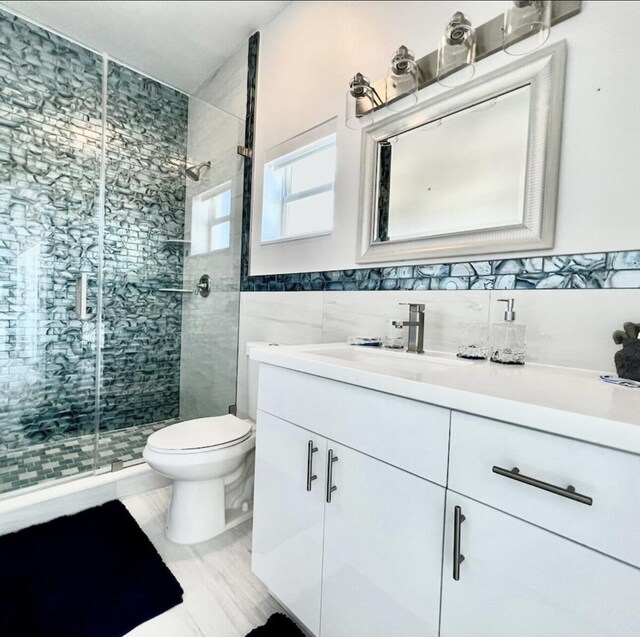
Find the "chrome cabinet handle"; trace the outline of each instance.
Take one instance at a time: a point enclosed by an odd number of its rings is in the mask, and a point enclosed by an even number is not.
[[[462,522],[464,522],[466,518],[462,513],[460,506],[454,506],[454,527],[453,550],[453,579],[457,582],[460,578],[460,565],[465,559],[461,552],[461,528]]]
[[[80,320],[88,320],[95,317],[97,313],[92,313],[91,308],[87,307],[87,290],[89,275],[88,273],[83,273],[76,277],[75,313]]]
[[[334,455],[333,450],[329,450],[328,453],[327,476],[326,493],[326,502],[331,504],[332,498],[332,493],[336,491],[337,487],[333,485],[333,464],[338,461],[338,457]]]
[[[312,489],[312,482],[317,479],[317,475],[314,475],[312,466],[313,462],[313,454],[318,451],[318,448],[314,446],[313,440],[308,440],[307,457],[307,470],[306,485],[306,489],[309,493]]]
[[[593,504],[593,498],[576,492],[574,487],[570,485],[564,488],[527,476],[521,474],[517,466],[510,470],[497,466],[493,466],[492,471],[497,474],[508,478],[543,490],[572,500],[590,506]]]

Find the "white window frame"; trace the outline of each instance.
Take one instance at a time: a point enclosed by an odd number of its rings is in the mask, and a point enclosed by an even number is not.
[[[333,231],[333,221],[330,229],[319,232],[303,233],[287,236],[287,204],[335,190],[335,170],[331,181],[296,193],[291,193],[291,168],[296,162],[320,152],[331,146],[336,147],[336,120],[334,119],[320,125],[273,148],[265,154],[263,204],[262,208],[263,224],[261,231],[261,245],[302,240],[317,237],[331,235]],[[266,200],[270,187],[267,183],[269,179],[269,173],[274,173],[284,169],[284,175],[279,188],[271,188],[277,191],[280,225],[280,236],[272,239],[264,239],[264,219],[268,205],[274,206],[274,201],[267,205]]]
[[[214,226],[219,225],[225,222],[229,221],[229,246],[222,248],[211,249],[205,252],[199,253],[193,256],[198,256],[201,254],[209,254],[222,252],[230,249],[231,245],[231,228],[232,206],[230,201],[229,214],[221,217],[216,217],[210,218],[207,227],[209,233],[209,237],[207,242],[211,247],[210,233]],[[230,199],[232,199],[232,181],[227,181],[194,197],[194,202],[196,206],[206,201],[213,199],[228,190],[230,194]],[[193,233],[193,224],[192,231]]]

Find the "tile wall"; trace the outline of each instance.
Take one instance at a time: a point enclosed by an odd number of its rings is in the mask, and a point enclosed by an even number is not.
[[[344,342],[351,335],[380,336],[385,334],[387,320],[407,319],[407,308],[398,304],[404,302],[424,303],[426,307],[426,325],[425,348],[453,353],[457,350],[457,323],[461,321],[484,321],[491,323],[502,320],[504,308],[497,300],[506,294],[502,291],[462,290],[457,291],[426,290],[422,291],[296,292],[244,292],[241,296],[241,310],[238,375],[238,412],[246,415],[247,395],[245,346],[247,342],[261,341],[291,344]],[[612,341],[612,333],[626,321],[640,319],[640,292],[636,289],[559,289],[542,291],[530,290],[515,290],[507,293],[516,301],[517,320],[527,324],[528,362],[616,373],[612,358],[619,347]]]
[[[0,10],[0,450],[64,439],[92,432],[94,425],[96,357],[96,320],[80,321],[74,313],[76,276],[83,271],[93,276],[88,303],[95,309],[97,293],[99,206],[101,156],[103,60],[100,56]],[[108,71],[104,272],[104,358],[101,412],[103,430],[178,416],[181,298],[157,292],[160,287],[174,287],[182,279],[182,255],[162,241],[183,233],[185,196],[184,175],[187,123],[187,97],[117,64],[110,63]]]

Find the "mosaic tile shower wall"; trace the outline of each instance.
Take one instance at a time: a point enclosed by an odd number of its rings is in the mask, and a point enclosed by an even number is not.
[[[75,278],[81,272],[98,273],[98,231],[102,117],[102,57],[0,10],[0,450],[74,437],[94,431],[96,346],[95,321],[79,321],[74,314]],[[104,258],[104,355],[101,428],[107,430],[175,417],[178,412],[181,298],[157,292],[160,287],[175,287],[182,279],[182,252],[162,240],[182,236],[184,219],[184,176],[187,124],[187,97],[116,64],[109,64],[108,85],[107,165]],[[95,285],[89,303],[95,306]]]
[[[0,11],[0,450],[91,432],[94,420],[95,326],[77,320],[73,311],[76,274],[97,271],[97,215],[100,169],[102,62],[98,56],[6,13]]]
[[[101,395],[101,431],[177,417],[179,410],[182,296],[177,293],[159,292],[163,288],[182,288],[183,252],[180,246],[165,241],[184,237],[185,199],[185,168],[187,144],[188,98],[183,94],[151,80],[115,63],[109,62],[107,109],[107,157],[104,258],[103,311],[104,344],[103,351],[103,379]]]

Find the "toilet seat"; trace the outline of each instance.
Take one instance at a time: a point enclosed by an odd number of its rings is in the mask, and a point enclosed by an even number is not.
[[[235,445],[245,440],[251,436],[253,423],[240,419],[233,415],[224,415],[224,416],[200,418],[173,424],[155,432],[148,437],[147,446],[157,452],[171,454],[206,452],[215,449],[219,449]]]

